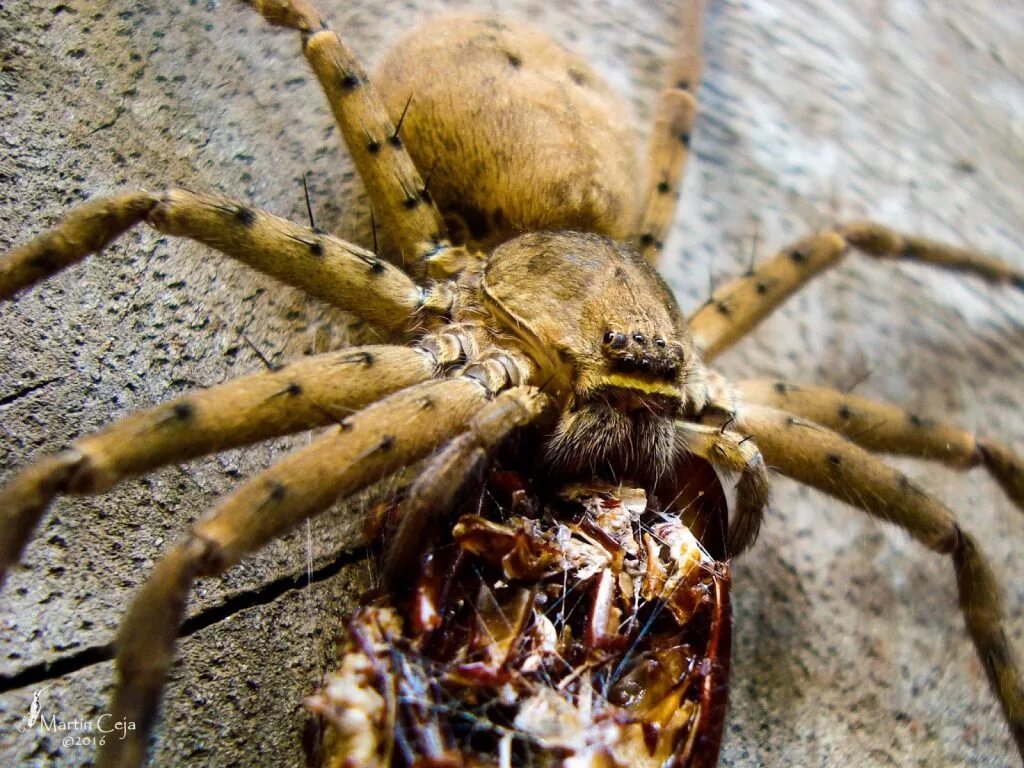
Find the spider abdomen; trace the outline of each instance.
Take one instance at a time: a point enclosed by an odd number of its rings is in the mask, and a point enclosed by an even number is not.
[[[454,15],[436,19],[413,30],[389,52],[375,79],[393,121],[401,123],[401,139],[417,165],[429,179],[429,192],[443,212],[455,239],[492,246],[523,232],[542,230],[577,230],[625,239],[636,225],[638,202],[635,141],[627,106],[585,62],[526,25],[483,15]]]

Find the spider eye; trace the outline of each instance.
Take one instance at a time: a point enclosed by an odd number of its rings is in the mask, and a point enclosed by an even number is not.
[[[610,330],[605,332],[603,339],[605,344],[610,344],[614,340],[615,334]]]
[[[662,338],[656,338],[654,344],[660,348],[665,348],[666,346],[666,341]]]
[[[639,333],[635,333],[633,336],[633,340],[638,344],[642,345],[646,343],[645,337]]]

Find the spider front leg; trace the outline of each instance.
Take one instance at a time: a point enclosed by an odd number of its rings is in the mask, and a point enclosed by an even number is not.
[[[418,384],[395,394],[347,419],[344,424],[245,483],[191,530],[158,565],[131,604],[116,641],[118,680],[111,711],[114,721],[136,722],[138,728],[123,739],[110,739],[101,747],[98,766],[138,766],[144,761],[149,734],[155,720],[191,585],[196,578],[219,574],[302,521],[329,508],[336,501],[424,457],[439,444],[464,430],[468,420],[493,396],[491,385],[466,377]]]
[[[786,299],[819,273],[839,263],[851,246],[875,258],[917,261],[951,270],[974,275],[996,284],[1009,284],[1024,291],[1024,271],[978,251],[955,247],[919,237],[902,235],[879,224],[863,222],[844,226],[806,238],[717,290],[701,308],[691,315],[689,323],[706,362],[712,360],[752,330]]]
[[[454,362],[456,353],[445,354],[443,345],[431,344],[437,352],[394,346],[373,346],[350,349],[302,360],[273,371],[236,379],[131,415],[102,431],[77,440],[65,451],[43,459],[19,473],[0,493],[0,588],[10,567],[19,560],[26,543],[52,499],[59,494],[95,494],[105,492],[122,479],[151,471],[164,465],[327,424],[344,423],[353,412],[386,395],[430,378],[438,369]]]
[[[658,98],[649,139],[646,179],[644,187],[644,202],[636,240],[641,255],[653,265],[657,265],[678,205],[686,162],[689,155],[692,131],[697,109],[696,91],[701,77],[704,0],[684,0],[679,13],[681,36],[677,54],[670,64],[668,81]]]
[[[738,408],[735,427],[754,438],[769,465],[784,475],[818,489],[887,522],[896,524],[932,551],[953,557],[961,608],[970,635],[997,699],[1000,703],[1019,752],[1024,758],[1024,695],[1019,668],[1004,633],[1005,618],[997,581],[973,537],[958,526],[953,513],[898,471],[835,432],[776,409],[753,405]]]
[[[1024,460],[1009,448],[995,441],[980,438],[954,425],[930,420],[893,405],[821,387],[796,385],[780,381],[755,380],[740,382],[734,387],[741,399],[747,402],[777,408],[834,430],[868,450],[934,460],[956,469],[964,470],[983,464],[1013,502],[1024,511]]]
[[[415,165],[402,143],[400,132],[401,117],[397,126],[390,119],[363,66],[335,32],[330,30],[318,11],[306,0],[249,0],[255,9],[271,24],[294,29],[302,34],[303,52],[320,82],[357,170],[367,189],[374,210],[380,213],[386,231],[393,237],[405,263],[415,274],[422,275],[425,270],[424,260],[447,242],[447,233],[440,213],[434,204]]]
[[[130,193],[94,201],[72,210],[58,226],[0,258],[0,300],[5,299],[97,251],[126,230],[143,221],[162,233],[196,240],[281,281],[348,311],[388,331],[407,331],[413,324],[419,311],[427,307],[445,311],[448,307],[432,306],[438,296],[425,293],[401,271],[370,252],[327,233],[303,227],[273,215],[227,199],[179,190],[168,190],[161,193]]]

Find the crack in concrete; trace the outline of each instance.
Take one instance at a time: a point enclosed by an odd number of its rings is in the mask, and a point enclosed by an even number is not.
[[[0,397],[0,408],[9,405],[54,383],[64,381],[63,377],[54,377],[29,385],[25,386],[7,395]]]
[[[202,630],[224,621],[245,610],[269,604],[290,592],[302,590],[336,576],[345,568],[363,562],[371,553],[367,546],[350,550],[344,550],[326,564],[310,572],[304,571],[284,576],[267,583],[256,589],[232,595],[221,603],[206,609],[190,617],[183,622],[178,638],[179,642]],[[34,664],[10,675],[0,675],[0,694],[31,686],[37,686],[111,660],[115,655],[115,644],[113,640],[104,644],[89,646],[53,660]]]

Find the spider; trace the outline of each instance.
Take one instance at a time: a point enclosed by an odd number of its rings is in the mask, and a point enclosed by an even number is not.
[[[412,120],[412,116],[411,115],[410,120]],[[412,114],[415,115],[415,113]]]

